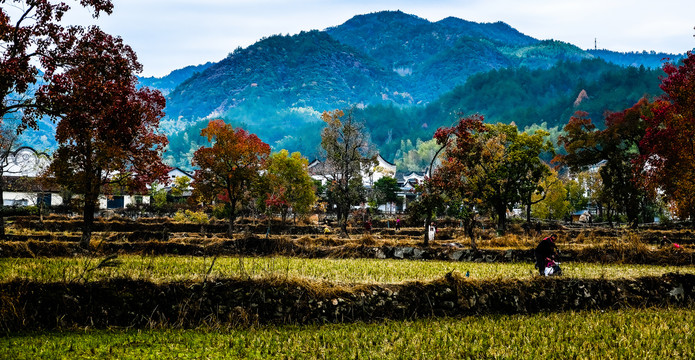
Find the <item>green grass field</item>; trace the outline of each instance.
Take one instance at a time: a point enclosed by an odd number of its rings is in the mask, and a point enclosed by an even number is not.
[[[259,359],[452,359],[456,358],[489,359],[690,359],[695,352],[695,310],[671,309],[626,310],[527,315],[466,317],[461,319],[443,318],[401,322],[393,321],[366,324],[362,323],[300,326],[265,327],[248,329],[150,330],[115,330],[50,332],[0,337],[0,357],[8,359],[34,359],[39,358],[62,359],[90,358],[139,359]]]
[[[34,259],[0,258],[0,278],[6,281],[14,279],[26,279],[42,282],[67,281],[92,281],[120,277],[161,282],[192,280],[202,280],[209,271],[208,279],[220,278],[251,277],[255,278],[267,276],[310,279],[350,284],[390,284],[408,281],[427,281],[442,277],[446,273],[454,270],[464,274],[469,271],[471,278],[487,280],[502,279],[529,279],[536,275],[532,263],[486,263],[365,259],[309,259],[278,257],[269,258],[247,257],[221,257],[216,259],[210,258],[182,256],[128,256],[117,257],[118,265],[89,270],[99,265],[101,258],[38,258]],[[657,276],[670,272],[695,273],[695,266],[666,266],[576,263],[568,262],[562,264],[564,276],[575,278],[633,278],[643,276]]]

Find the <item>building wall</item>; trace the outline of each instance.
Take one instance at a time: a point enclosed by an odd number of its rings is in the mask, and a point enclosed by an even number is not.
[[[137,197],[141,198],[144,205],[150,204],[150,195],[122,195],[124,201],[123,204],[123,209],[131,205],[135,205],[137,202]],[[99,200],[98,208],[101,210],[107,209],[108,199],[106,196],[100,195]]]
[[[7,191],[3,192],[4,206],[33,206],[37,205],[38,195],[37,193]],[[57,206],[63,204],[62,197],[57,194],[51,193],[51,206]]]

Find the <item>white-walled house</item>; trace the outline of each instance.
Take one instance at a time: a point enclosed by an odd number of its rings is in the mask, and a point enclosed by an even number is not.
[[[380,179],[384,177],[390,177],[395,178],[396,174],[396,165],[387,161],[379,153],[376,158],[377,164],[370,169],[362,173],[363,178],[363,182],[367,187],[371,187],[376,182]]]
[[[396,165],[387,161],[379,154],[376,155],[377,164],[367,169],[362,169],[361,175],[362,177],[363,186],[369,188],[380,179],[384,177],[395,177],[396,173]],[[329,179],[329,174],[324,167],[325,165],[321,160],[313,160],[308,166],[309,173],[312,179],[320,181],[325,184]]]
[[[50,163],[51,159],[49,155],[29,147],[20,147],[9,155],[3,167],[3,177],[5,184],[3,191],[3,206],[34,206],[42,203],[48,206],[59,206],[64,203],[60,189],[56,186],[46,186],[36,181],[40,174],[46,170]],[[150,194],[115,194],[111,195],[99,195],[98,209],[115,209],[124,208],[130,205],[150,204]],[[169,184],[164,184],[168,191],[175,178],[183,176],[192,180],[191,174],[178,168],[172,168],[168,173]],[[190,196],[190,187],[184,191],[184,196]]]
[[[28,147],[21,147],[13,152],[9,153],[2,169],[2,174],[5,185],[3,191],[3,206],[35,206],[42,202],[49,206],[61,205],[63,202],[58,190],[54,188],[46,188],[37,182],[36,178],[47,168],[50,163],[50,158],[48,154],[42,152],[38,152],[32,148]]]
[[[425,178],[424,172],[412,172],[405,174],[401,173],[397,173],[396,165],[385,160],[381,155],[376,155],[377,164],[369,169],[362,171],[363,186],[366,188],[371,188],[375,182],[384,177],[392,177],[397,180],[400,190],[397,194],[400,200],[393,204],[385,205],[381,205],[379,210],[387,212],[397,211],[401,212],[406,210],[408,202],[414,200],[418,195],[415,190],[415,186],[422,183]],[[309,173],[314,180],[318,180],[325,184],[330,180],[330,176],[324,167],[324,163],[318,160],[314,160],[309,165]]]
[[[191,185],[193,180],[193,175],[189,172],[183,170],[177,167],[171,169],[168,174],[168,182],[164,187],[169,191],[170,191],[177,178],[187,178],[189,182],[189,187],[183,190],[183,197],[190,197],[193,189]]]

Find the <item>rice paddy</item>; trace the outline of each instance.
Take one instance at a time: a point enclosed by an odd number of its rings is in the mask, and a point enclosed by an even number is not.
[[[163,282],[214,280],[220,278],[261,278],[265,277],[296,278],[352,284],[390,284],[411,281],[431,281],[453,270],[468,275],[473,279],[489,280],[502,279],[531,279],[536,273],[531,262],[513,263],[489,263],[376,259],[310,259],[283,257],[233,257],[149,256],[125,255],[111,259],[82,257],[68,258],[0,258],[0,278],[7,280],[20,279],[42,282],[79,281],[98,281],[116,277],[150,281],[158,283]],[[643,276],[658,276],[671,272],[695,274],[695,266],[670,266],[565,262],[561,264],[565,277],[578,278],[603,278],[608,279],[635,278]]]

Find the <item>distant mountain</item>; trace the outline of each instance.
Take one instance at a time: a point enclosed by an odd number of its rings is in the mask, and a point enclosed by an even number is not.
[[[204,63],[206,64],[188,66],[181,69],[175,70],[165,76],[160,78],[156,77],[138,77],[140,87],[141,86],[145,86],[158,89],[165,95],[169,93],[181,83],[191,77],[195,74],[203,71],[214,64],[211,62]]]
[[[603,49],[596,50],[587,50],[588,53],[596,57],[603,59],[608,62],[622,66],[626,66],[638,67],[642,66],[653,69],[661,67],[665,61],[676,61],[684,57],[682,54],[678,54],[658,53],[653,51],[649,52],[644,51],[640,52],[616,52]]]
[[[451,17],[434,22],[398,11],[385,11],[353,17],[341,25],[321,31],[303,32],[293,36],[270,36],[244,49],[238,49],[223,60],[200,69],[188,70],[197,72],[183,82],[184,73],[168,76],[165,90],[180,82],[169,94],[166,112],[170,119],[185,119],[189,121],[212,116],[226,116],[245,104],[259,101],[276,109],[305,108],[321,111],[355,105],[384,104],[412,105],[428,103],[465,82],[472,75],[489,71],[510,68],[548,69],[560,61],[579,61],[598,57],[621,64],[657,66],[654,55],[644,53],[627,57],[605,51],[585,51],[571,44],[553,40],[538,40],[521,33],[505,23],[476,23]]]
[[[350,108],[368,124],[372,140],[390,161],[398,151],[401,140],[429,139],[438,126],[449,125],[459,114],[482,113],[488,121],[514,123],[522,127],[545,123],[547,127],[560,127],[576,109],[586,110],[599,123],[604,110],[614,111],[630,106],[643,95],[657,96],[662,58],[679,59],[681,55],[649,53],[620,53],[603,50],[583,50],[571,44],[554,40],[538,40],[521,33],[505,23],[476,23],[452,17],[434,22],[398,11],[385,11],[353,17],[343,24],[322,31],[314,30],[290,36],[277,35],[262,39],[247,48],[239,48],[220,61],[176,70],[163,78],[140,78],[141,85],[161,89],[167,96],[166,118],[161,123],[170,140],[167,161],[172,165],[189,167],[189,159],[194,150],[205,143],[199,134],[209,118],[219,118],[255,133],[275,149],[298,150],[310,157],[319,155],[321,111]],[[579,107],[573,104],[583,89],[589,96]],[[46,133],[41,133],[35,143],[51,146]]]
[[[382,101],[383,94],[388,94],[390,88],[397,87],[401,79],[393,72],[384,68],[369,56],[337,41],[324,32],[311,31],[292,36],[272,36],[244,49],[239,49],[221,61],[185,81],[169,94],[166,112],[169,118],[182,117],[192,119],[209,116],[222,116],[231,109],[259,100],[264,103],[268,103],[276,109],[309,107],[317,109],[334,109],[362,103],[366,104]]]

